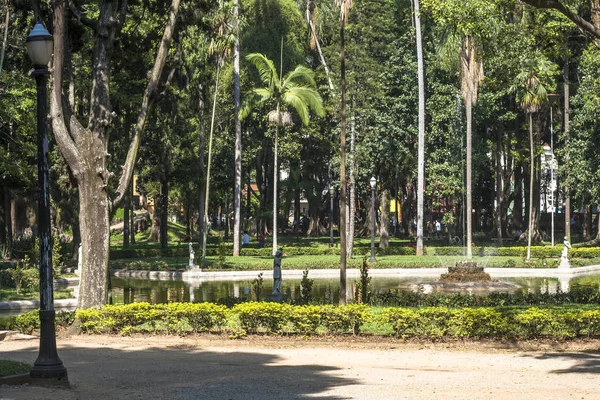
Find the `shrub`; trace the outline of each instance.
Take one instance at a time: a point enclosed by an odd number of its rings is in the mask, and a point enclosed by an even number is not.
[[[14,329],[22,333],[30,335],[35,330],[40,328],[39,309],[38,310],[30,311],[23,314],[19,316],[15,317],[13,327],[14,325]]]
[[[317,330],[321,323],[323,312],[323,306],[311,306],[305,305],[303,306],[298,306],[293,308],[291,313],[289,319],[293,326],[294,330],[304,335],[312,335],[317,333]]]
[[[360,331],[360,326],[371,318],[371,313],[369,308],[362,304],[352,304],[338,307],[328,306],[323,306],[322,319],[323,324],[331,334],[344,333],[351,329],[354,335],[358,335]]]
[[[222,326],[225,322],[227,317],[228,311],[227,307],[210,303],[170,303],[165,307],[164,314],[169,326],[178,326],[177,323],[181,320],[186,320],[194,333],[211,330],[211,329]]]
[[[291,306],[287,304],[258,302],[250,302],[236,305],[231,311],[238,316],[242,328],[247,332],[256,333],[260,328],[265,329],[267,333],[279,333],[284,325],[288,322],[291,310]]]
[[[554,319],[552,313],[548,310],[533,307],[515,315],[514,320],[516,324],[520,329],[524,335],[524,337],[529,339],[534,338],[541,337],[546,328],[553,323]]]
[[[312,298],[312,294],[311,294],[314,281],[313,279],[309,279],[308,276],[309,271],[307,269],[303,271],[303,276],[301,282],[301,300],[302,304],[308,304],[311,302]]]
[[[368,303],[370,299],[370,284],[371,278],[368,273],[369,266],[367,263],[366,257],[364,257],[360,269],[360,274],[359,281],[355,282],[356,288],[355,296],[357,303]]]
[[[406,338],[412,337],[417,335],[418,328],[419,314],[413,310],[401,308],[391,308],[385,310],[380,317],[383,321],[391,324],[395,335],[399,337]]]
[[[509,329],[507,320],[500,312],[492,308],[461,308],[453,311],[448,323],[450,335],[460,338],[468,337],[472,338],[493,337],[502,337]]]

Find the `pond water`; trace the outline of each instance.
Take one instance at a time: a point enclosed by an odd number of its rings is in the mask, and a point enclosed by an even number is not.
[[[180,280],[166,281],[158,281],[142,279],[126,279],[112,278],[113,303],[118,304],[126,304],[134,302],[148,302],[154,304],[174,302],[213,302],[229,297],[239,297],[252,299],[252,280],[206,281],[189,282]],[[593,273],[564,279],[554,278],[500,278],[502,282],[512,283],[516,285],[515,291],[519,291],[539,293],[575,290],[580,287],[591,287],[600,290],[600,273]],[[376,292],[385,292],[389,290],[412,290],[408,288],[416,282],[428,283],[438,279],[430,277],[412,277],[408,278],[380,277],[373,277],[371,281],[371,291]],[[315,278],[312,293],[313,299],[328,303],[338,304],[339,298],[339,278]],[[282,291],[298,302],[301,296],[301,290],[300,279],[284,279],[282,283]],[[272,291],[272,279],[265,279],[263,283],[263,297]],[[347,284],[349,298],[352,298],[356,284],[354,279],[348,279]]]

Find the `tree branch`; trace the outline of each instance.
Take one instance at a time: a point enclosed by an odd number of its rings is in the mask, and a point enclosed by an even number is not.
[[[55,0],[54,5],[54,19],[53,23],[54,31],[54,59],[53,82],[50,99],[50,110],[52,126],[55,139],[63,156],[76,177],[81,163],[81,158],[75,143],[71,137],[64,118],[64,114],[62,88],[62,78],[64,59],[65,15],[64,0]]]
[[[172,4],[169,13],[168,21],[158,50],[150,79],[145,90],[141,109],[137,121],[125,163],[122,168],[122,173],[120,177],[115,199],[113,201],[113,207],[117,207],[122,201],[130,182],[146,122],[154,104],[156,98],[158,85],[168,52],[174,33],[179,11],[180,0],[172,0]]]
[[[600,38],[600,29],[577,14],[573,12],[558,0],[520,0],[525,3],[537,8],[544,9],[554,9],[558,11],[564,15],[574,23],[586,32],[590,34],[596,38]]]
[[[73,2],[69,0],[69,4],[71,12],[75,15],[80,22],[86,26],[87,26],[95,31],[97,31],[98,26],[96,21],[87,17],[84,13],[77,9]]]

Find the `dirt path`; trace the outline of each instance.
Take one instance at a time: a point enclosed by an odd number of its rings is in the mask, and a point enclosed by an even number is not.
[[[566,346],[538,345],[506,345],[478,343],[408,344],[388,339],[315,339],[251,337],[240,340],[230,340],[225,336],[204,336],[183,338],[168,336],[127,337],[107,336],[73,336],[58,339],[59,354],[68,370],[72,389],[50,389],[24,386],[0,388],[0,399],[314,399],[597,399],[600,368],[600,342],[586,342]],[[32,363],[36,358],[39,344],[37,340],[10,340],[0,342],[0,358]]]

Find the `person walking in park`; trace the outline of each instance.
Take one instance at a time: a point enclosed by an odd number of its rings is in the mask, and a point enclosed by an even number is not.
[[[243,238],[243,247],[245,248],[249,247],[249,236],[247,231],[244,231]]]
[[[440,220],[435,220],[435,231],[436,239],[440,239],[441,235],[441,225],[439,221]]]

